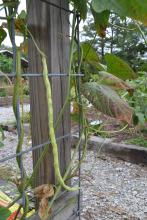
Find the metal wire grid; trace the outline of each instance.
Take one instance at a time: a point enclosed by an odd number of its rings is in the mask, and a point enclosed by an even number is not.
[[[39,149],[44,148],[45,145],[50,143],[50,140],[47,141],[47,142],[40,144],[36,146],[31,147],[26,150],[21,151],[20,153],[12,154],[2,159],[0,159],[0,163],[10,160],[17,157],[18,156],[20,157],[21,165],[21,170],[20,168],[21,174],[21,178],[23,179],[24,172],[23,165],[22,155],[23,155],[31,151],[33,151]],[[13,51],[13,70],[11,74],[8,75],[11,77],[15,77],[16,75],[16,50],[15,37],[14,18],[11,18],[11,29],[12,37],[11,39]],[[79,15],[80,14],[76,13],[77,21],[77,33],[78,53],[78,64],[80,64],[80,47],[79,28]],[[78,96],[79,106],[81,106],[81,102],[80,83],[80,77],[81,77],[85,74],[83,74],[79,72],[76,74],[71,74],[71,76],[75,76],[77,77],[78,87]],[[17,104],[17,118],[18,116],[17,125],[18,139],[19,139],[21,131],[20,128],[20,102],[18,99]],[[43,2],[52,6],[56,8],[64,11],[68,13],[74,13],[74,11],[66,9],[46,0],[40,0]],[[81,191],[79,188],[78,205],[78,209],[75,214],[76,215],[79,217],[79,220],[81,219],[80,215],[81,211]],[[40,73],[23,73],[22,76],[25,77],[42,77],[42,74]],[[50,77],[67,76],[70,74],[64,73],[49,73],[48,76]],[[79,133],[79,138],[80,136],[82,127],[81,123],[82,113],[83,112],[79,111],[79,127],[78,125]],[[59,137],[57,137],[57,141],[67,138],[72,135],[70,133]],[[80,189],[81,183],[81,177],[80,179],[81,171],[81,167],[79,167],[79,173],[78,184]],[[81,146],[79,148],[78,159],[80,162],[81,158]],[[22,198],[22,205],[25,206],[25,196],[23,193]],[[0,17],[0,19],[7,19],[4,17]],[[0,74],[0,78],[4,76]]]
[[[42,74],[40,73],[22,73],[21,76],[24,77],[42,77]],[[49,78],[50,77],[54,77],[63,76],[64,77],[69,76],[69,74],[63,73],[48,73]],[[80,73],[78,74],[70,74],[70,76],[77,76],[78,77],[79,76],[80,77],[85,75]],[[17,75],[15,73],[11,73],[7,76],[11,77],[15,77]],[[0,78],[3,77],[5,76],[0,74]]]

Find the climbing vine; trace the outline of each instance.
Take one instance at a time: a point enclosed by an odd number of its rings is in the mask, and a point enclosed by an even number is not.
[[[89,132],[87,121],[84,113],[82,99],[80,104],[77,98],[77,83],[75,79],[74,80],[76,98],[76,102],[81,105],[79,107],[82,113],[82,118],[80,122],[82,123],[82,131],[74,152],[64,175],[62,176],[60,171],[59,162],[58,150],[55,132],[63,115],[66,106],[70,100],[71,78],[71,71],[80,73],[82,64],[88,59],[90,48],[86,52],[86,56],[83,56],[84,52],[86,46],[80,45],[80,49],[77,49],[76,29],[76,21],[77,15],[80,16],[80,20],[86,19],[88,8],[91,10],[94,19],[97,32],[102,38],[105,37],[105,32],[109,22],[109,18],[111,11],[115,12],[122,16],[127,16],[140,22],[147,25],[147,4],[145,0],[136,0],[134,5],[134,0],[126,0],[122,1],[112,0],[92,0],[90,4],[87,0],[78,1],[74,0],[70,1],[74,8],[70,48],[69,67],[69,74],[67,94],[65,102],[54,126],[53,119],[53,107],[52,92],[49,78],[48,77],[48,69],[46,60],[46,56],[38,45],[30,31],[28,29],[26,23],[26,15],[23,11],[19,16],[17,12],[19,1],[18,0],[10,1],[3,0],[3,4],[1,5],[5,11],[5,17],[7,20],[7,26],[10,38],[13,43],[14,37],[12,31],[12,20],[15,20],[15,26],[24,36],[24,40],[26,41],[27,36],[30,36],[37,49],[42,61],[42,74],[46,92],[48,112],[48,117],[49,135],[51,142],[53,153],[55,174],[58,184],[52,197],[42,218],[45,219],[49,211],[62,188],[62,186],[65,190],[72,191],[79,189],[76,187],[70,187],[66,185],[65,181],[75,175],[81,163],[84,159],[86,154],[87,141]],[[21,118],[18,113],[18,103],[21,97],[21,90],[22,86],[21,83],[21,53],[20,48],[16,48],[16,71],[13,100],[13,108],[17,123],[20,121],[20,128],[18,143],[16,149],[16,153],[18,154],[22,151],[22,147],[24,135],[23,126],[23,113]],[[35,166],[31,177],[27,176],[20,156],[16,157],[17,162],[19,169],[23,171],[22,173],[21,180],[16,183],[20,194],[18,199],[23,196],[24,199],[22,220],[25,219],[29,209],[29,202],[27,193],[25,191],[31,184],[33,178],[41,162],[47,151],[48,147],[46,145]],[[96,102],[95,97],[94,98],[90,92],[94,89],[101,92],[100,87],[95,83],[91,88],[91,84],[80,85],[86,97],[90,97],[93,103]],[[110,65],[110,59],[112,64],[116,59],[127,68],[128,72],[132,74],[132,70],[121,61],[116,58],[106,54],[106,60],[108,63],[108,69],[114,73],[116,69]],[[82,141],[84,144],[81,160],[74,166],[73,165],[77,152]],[[107,79],[111,77],[105,70],[106,70],[99,61],[96,56],[92,54],[96,62],[98,61],[100,67],[102,68],[103,74]],[[0,45],[6,37],[6,31],[2,25],[0,28]],[[80,59],[77,66],[77,59],[74,57],[78,50],[80,53]],[[129,119],[124,119],[129,123],[131,116],[129,114]],[[121,85],[126,86],[122,81],[118,81]],[[74,51],[74,45],[76,45],[76,52]],[[101,101],[103,103],[103,96]]]

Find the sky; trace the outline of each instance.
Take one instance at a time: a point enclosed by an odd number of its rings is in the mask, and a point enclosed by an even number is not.
[[[21,2],[18,9],[18,12],[22,12],[21,11],[26,9],[26,1],[25,0],[21,0]],[[5,40],[3,42],[4,45],[12,47],[11,46],[11,44],[10,39],[7,33],[7,36]],[[16,41],[17,46],[21,45],[20,44],[23,40],[24,39],[20,36],[17,36],[15,40],[16,40]],[[0,16],[5,16],[5,14],[4,10],[0,10]],[[4,20],[0,20],[0,25],[1,25],[3,21],[4,23]],[[0,5],[2,2],[2,0],[0,0]],[[6,29],[5,29],[6,31],[8,30]]]

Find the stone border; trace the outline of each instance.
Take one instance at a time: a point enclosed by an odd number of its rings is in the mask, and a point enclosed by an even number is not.
[[[93,150],[99,154],[100,155],[104,153],[105,154],[111,155],[112,157],[116,157],[125,161],[132,162],[130,163],[142,164],[147,165],[147,148],[139,146],[126,144],[122,143],[115,143],[114,144],[113,139],[107,138],[103,138],[95,136],[91,136],[88,141],[88,148],[89,150]],[[6,125],[2,126],[4,130],[11,132],[13,132],[16,128],[16,126],[12,125]],[[29,135],[30,133],[30,128],[29,124],[24,124],[24,131],[26,135]],[[72,146],[73,148],[78,140],[78,135],[72,135],[72,139],[71,137],[72,142]]]
[[[11,124],[7,125],[0,124],[0,125],[4,131],[12,132],[16,131],[16,125],[15,124]],[[29,135],[31,131],[30,125],[28,123],[24,123],[24,133],[27,135]]]
[[[0,107],[7,107],[12,105],[12,96],[8,96],[4,97],[0,97]],[[24,97],[24,102],[25,104],[29,104],[30,102],[29,97]]]
[[[132,163],[141,164],[147,165],[147,148],[142,147],[134,145],[130,145],[122,143],[114,143],[112,139],[108,139],[107,137],[106,139],[99,137],[93,136],[92,135],[88,141],[88,149],[91,150],[97,151],[100,154],[104,153]],[[72,145],[74,146],[78,139],[78,135],[73,135],[72,138]]]

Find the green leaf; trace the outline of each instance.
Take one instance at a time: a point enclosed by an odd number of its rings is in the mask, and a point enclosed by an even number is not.
[[[124,61],[115,55],[111,54],[107,54],[109,53],[105,54],[105,60],[107,64],[107,71],[112,74],[123,80],[129,79],[133,79],[137,76],[136,75],[132,68]]]
[[[96,67],[97,65],[100,61],[99,57],[95,49],[92,47],[90,43],[82,43],[81,48],[82,46],[83,56],[83,62],[85,62],[85,61],[92,65]]]
[[[17,16],[21,19],[25,19],[24,20],[27,18],[27,14],[25,10],[22,10],[20,14]]]
[[[87,9],[87,0],[72,0],[73,4],[74,2],[74,7],[76,8],[79,13],[81,18],[84,20],[86,19],[88,7]]]
[[[0,220],[7,220],[7,218],[11,215],[11,211],[8,209],[4,207],[0,207]]]
[[[140,21],[145,25],[147,25],[147,0],[92,0],[92,6],[94,10],[98,13],[100,13],[106,10],[109,10],[114,12],[120,15],[121,16],[126,16],[136,20]]]
[[[77,113],[72,113],[71,116],[71,120],[75,122],[79,122],[79,114]]]
[[[3,0],[3,5],[6,7],[14,8],[18,7],[19,3],[19,1],[17,0],[15,1],[11,0],[13,1],[9,0],[11,1],[5,0]]]
[[[2,43],[5,38],[6,38],[7,34],[5,30],[1,27],[0,28],[0,47]]]
[[[100,37],[104,38],[106,34],[106,30],[108,23],[109,19],[110,11],[106,10],[100,13],[95,12],[95,9],[94,11],[91,5],[91,11],[93,15],[94,19],[95,27],[97,32]]]
[[[91,74],[98,74],[98,70],[103,70],[104,68],[104,67],[100,65],[100,60],[98,55],[96,51],[91,45],[92,44],[88,43],[85,42],[81,44],[81,48],[83,56],[82,65],[81,69],[84,74],[83,81],[85,81],[85,82],[90,80],[91,76]]]
[[[112,117],[114,117],[120,120],[125,121],[130,124],[132,119],[132,108],[123,100],[119,97],[115,91],[114,91],[109,87],[104,85],[100,85],[95,82],[86,82],[88,83],[84,83],[81,87],[83,95],[91,102],[96,109],[103,113]]]
[[[145,122],[145,115],[143,113],[139,112],[134,115],[136,115],[138,119],[138,123],[142,124],[143,126]]]

